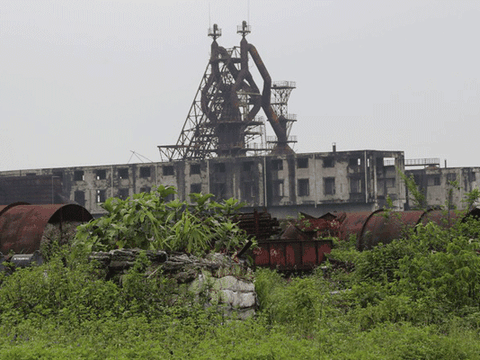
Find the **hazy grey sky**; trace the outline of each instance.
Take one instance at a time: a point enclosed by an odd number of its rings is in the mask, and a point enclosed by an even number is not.
[[[185,120],[208,61],[211,39],[207,35],[208,26],[217,23],[224,32],[218,43],[227,48],[239,45],[240,37],[235,30],[242,20],[249,20],[253,30],[247,40],[256,46],[273,80],[295,81],[297,85],[291,96],[289,112],[297,114],[298,120],[291,133],[298,136],[297,152],[330,151],[332,142],[336,142],[338,150],[368,149],[404,150],[407,158],[436,157],[447,159],[449,166],[480,166],[480,53],[478,40],[480,32],[480,1],[418,0],[387,1],[247,0],[168,0],[0,0],[0,170],[125,163],[130,160],[132,150],[154,161],[160,161],[157,145],[175,143]]]

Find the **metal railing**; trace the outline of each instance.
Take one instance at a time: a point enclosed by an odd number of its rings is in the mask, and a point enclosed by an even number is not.
[[[440,159],[438,158],[420,158],[418,159],[405,159],[405,166],[432,166],[430,165],[439,166],[440,164]]]
[[[290,88],[296,88],[296,82],[290,81],[274,81],[272,84],[272,88],[277,88],[281,87]]]

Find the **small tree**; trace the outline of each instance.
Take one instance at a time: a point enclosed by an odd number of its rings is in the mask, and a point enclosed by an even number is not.
[[[413,174],[411,174],[408,176],[400,170],[398,170],[399,175],[403,180],[408,191],[408,193],[412,195],[412,200],[414,205],[413,207],[417,209],[426,209],[427,205],[426,202],[426,198],[424,193],[420,187],[415,182]]]

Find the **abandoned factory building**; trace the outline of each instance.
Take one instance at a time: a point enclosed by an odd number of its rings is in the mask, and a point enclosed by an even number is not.
[[[275,216],[283,218],[302,212],[317,216],[334,211],[371,211],[387,205],[387,196],[392,200],[394,208],[400,210],[408,209],[412,204],[400,172],[413,175],[416,182],[426,195],[427,206],[433,207],[445,204],[450,181],[457,181],[460,188],[453,192],[452,202],[460,209],[463,205],[462,200],[467,192],[478,187],[477,181],[480,168],[441,168],[437,162],[426,159],[414,161],[405,160],[402,151],[391,151],[359,150],[355,151],[337,151],[286,155],[248,156],[229,158],[214,158],[205,160],[160,162],[101,166],[92,166],[22,170],[0,172],[0,194],[3,205],[19,200],[32,203],[73,202],[82,205],[95,216],[100,216],[106,212],[100,205],[109,197],[126,198],[136,193],[149,191],[162,184],[175,186],[177,190],[175,197],[180,200],[189,200],[188,194],[193,192],[212,193],[217,200],[235,197],[246,203],[246,209],[266,209]]]

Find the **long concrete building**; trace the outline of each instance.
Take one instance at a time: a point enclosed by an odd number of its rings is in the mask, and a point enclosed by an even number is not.
[[[438,162],[405,160],[403,151],[356,150],[352,151],[337,151],[281,155],[229,157],[190,161],[178,161],[21,170],[0,172],[0,202],[7,204],[18,201],[34,203],[76,203],[83,206],[96,217],[106,213],[101,205],[109,197],[126,198],[137,193],[150,191],[159,185],[174,186],[178,193],[171,199],[189,200],[189,193],[213,193],[217,201],[234,197],[246,203],[246,210],[256,209],[261,210],[265,209],[275,216],[281,218],[296,216],[300,211],[317,217],[332,211],[371,211],[387,206],[387,197],[391,199],[395,210],[407,210],[413,207],[413,201],[399,172],[413,177],[420,190],[425,194],[426,207],[444,206],[448,202],[460,209],[465,207],[464,200],[467,192],[479,187],[480,167],[452,168],[441,168]],[[450,193],[454,180],[458,186]]]
[[[235,197],[245,202],[247,209],[265,209],[277,217],[296,216],[299,211],[317,216],[334,211],[371,211],[385,206],[389,196],[395,209],[402,210],[411,206],[405,185],[398,171],[413,175],[426,194],[428,206],[443,205],[448,195],[448,181],[458,180],[462,190],[455,191],[453,201],[460,209],[465,192],[477,187],[477,179],[480,168],[449,168],[431,167],[406,171],[403,151],[379,151],[373,150],[337,151],[333,148],[331,152],[225,158],[215,158],[206,160],[145,163],[21,170],[0,172],[0,194],[16,194],[16,198],[5,198],[3,202],[23,201],[32,202],[32,192],[22,192],[17,189],[34,186],[47,195],[33,199],[36,202],[74,202],[86,207],[93,215],[99,216],[105,213],[101,205],[109,196],[124,199],[136,193],[150,191],[158,185],[173,185],[177,190],[175,197],[181,200],[189,200],[188,194],[194,192],[211,193],[219,200]],[[9,186],[8,179],[12,180]]]

